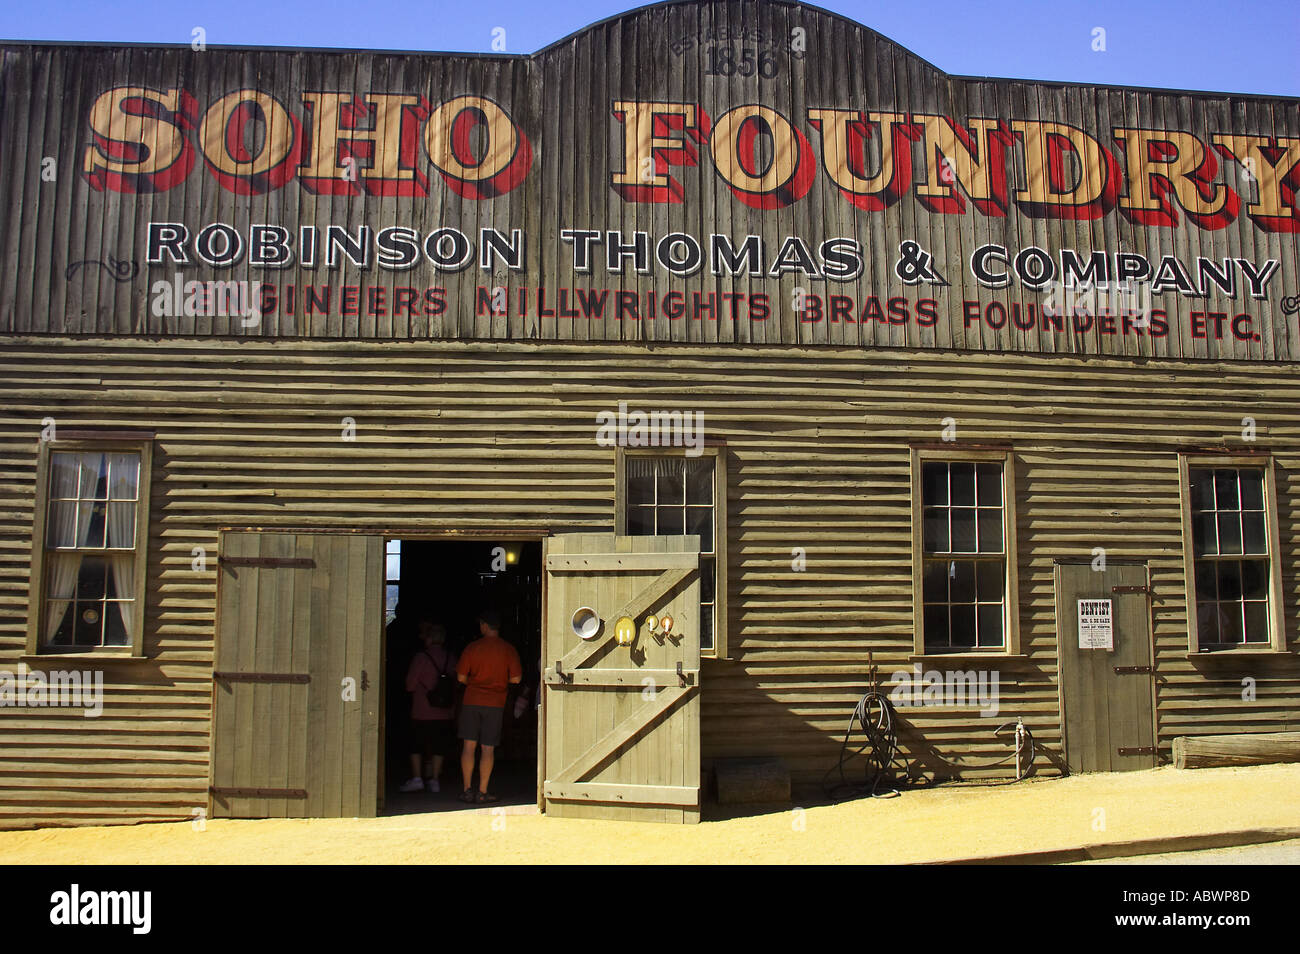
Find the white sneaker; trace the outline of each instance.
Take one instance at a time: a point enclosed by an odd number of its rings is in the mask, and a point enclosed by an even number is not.
[[[401,785],[399,789],[400,792],[407,793],[422,791],[424,787],[423,780],[418,777],[413,777]]]
[[[426,786],[429,793],[440,793],[440,782],[436,779],[429,779]]]

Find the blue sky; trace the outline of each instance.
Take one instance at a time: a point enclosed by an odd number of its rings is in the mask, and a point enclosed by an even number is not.
[[[870,26],[950,73],[1111,84],[1300,96],[1300,4],[1295,0],[1081,0],[891,0],[826,0],[820,5]],[[176,1],[6,0],[0,12],[0,38],[189,44],[194,27],[203,27],[209,44],[490,52],[494,28],[504,28],[508,52],[532,52],[585,25],[639,5],[625,0],[472,0],[421,2],[386,0],[183,0]],[[1106,51],[1092,50],[1093,29],[1105,29]]]

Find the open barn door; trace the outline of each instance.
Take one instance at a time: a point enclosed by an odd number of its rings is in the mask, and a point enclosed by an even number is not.
[[[381,710],[381,654],[384,557],[382,538],[344,534],[224,532],[221,538],[211,746],[210,817],[367,817],[376,815],[379,772],[379,714]]]
[[[545,551],[546,615],[544,626],[544,808],[551,815],[653,821],[698,822],[700,805],[699,634],[699,538],[570,534],[548,538]],[[624,616],[634,619],[637,631],[631,646],[616,645],[616,622]],[[586,637],[574,628],[574,613],[583,608],[593,609],[598,620]],[[672,617],[672,629],[655,635],[645,625],[649,614]]]

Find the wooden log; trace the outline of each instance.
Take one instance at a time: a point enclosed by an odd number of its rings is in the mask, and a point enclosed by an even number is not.
[[[1172,745],[1174,767],[1181,769],[1300,762],[1300,732],[1258,733],[1193,737],[1177,736]]]
[[[791,796],[790,773],[784,762],[779,759],[723,759],[715,764],[715,776],[719,803],[724,804],[788,802]]]

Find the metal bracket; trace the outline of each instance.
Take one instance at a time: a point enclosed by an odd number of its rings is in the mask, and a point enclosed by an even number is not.
[[[1149,665],[1145,666],[1119,666],[1113,668],[1116,674],[1153,674],[1153,667]]]
[[[566,683],[572,683],[573,679],[572,673],[564,673],[561,660],[557,660],[555,664],[555,673],[559,679]]]
[[[678,677],[680,686],[683,687],[690,685],[690,682],[685,674],[683,670],[683,663],[679,659],[676,664],[676,673]]]
[[[1112,587],[1112,593],[1116,594],[1133,593],[1150,593],[1150,587],[1146,585],[1117,585]]]
[[[1152,755],[1156,754],[1155,748],[1150,746],[1144,747],[1121,747],[1117,748],[1117,754],[1122,755]]]

